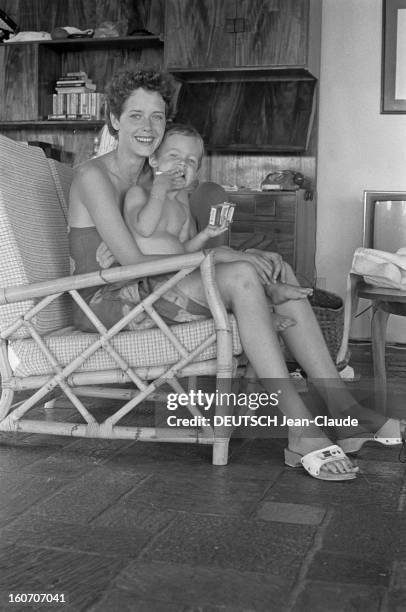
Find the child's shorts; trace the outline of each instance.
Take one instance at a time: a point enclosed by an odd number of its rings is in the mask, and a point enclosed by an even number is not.
[[[110,284],[91,291],[87,290],[81,292],[82,296],[91,309],[107,329],[112,327],[135,306],[166,282],[172,275],[165,274],[156,276],[143,278],[130,283],[124,282]],[[185,292],[176,285],[167,291],[164,295],[154,302],[153,307],[168,325],[176,324],[211,318],[211,313],[207,306],[187,296]],[[74,326],[83,331],[96,332],[93,325],[82,310],[74,303]],[[139,330],[157,326],[144,311],[139,314],[126,326],[126,330]]]

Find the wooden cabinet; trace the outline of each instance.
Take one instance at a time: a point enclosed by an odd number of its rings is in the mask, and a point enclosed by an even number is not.
[[[238,18],[242,18],[241,27],[244,31],[236,33],[236,66],[301,67],[308,70],[314,76],[318,76],[319,70],[318,64],[320,49],[321,21],[321,0],[237,0]]]
[[[294,269],[300,282],[305,285],[313,285],[315,278],[315,241],[316,219],[316,205],[313,199],[305,200],[305,190],[296,191],[260,192],[250,191],[228,192],[227,199],[235,203],[236,208],[231,229],[231,246],[236,248],[243,242],[251,238],[253,233],[262,234],[275,243],[275,249]]]
[[[237,68],[243,67],[302,68],[317,77],[320,44],[321,0],[221,0],[167,0],[166,10],[165,63],[170,70],[194,69]]]
[[[178,109],[176,119],[182,123],[192,123],[202,136],[209,150],[242,152],[253,151],[298,153],[306,151],[313,125],[315,79],[276,82],[272,81],[247,81],[208,83],[187,82],[183,84],[178,97]]]
[[[316,80],[319,70],[321,27],[321,0],[166,0],[164,61],[166,66],[183,84],[179,95],[177,121],[190,122],[201,132],[208,150],[241,152],[298,153],[309,151],[313,127],[313,121],[317,114]]]
[[[227,22],[235,18],[235,0],[186,0],[166,0],[165,27],[165,65],[170,70],[174,68],[207,68],[211,67],[226,68],[234,65],[235,53],[235,36],[225,32]]]

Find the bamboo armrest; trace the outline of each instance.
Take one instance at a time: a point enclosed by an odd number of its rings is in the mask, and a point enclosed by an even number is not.
[[[179,255],[157,259],[153,261],[125,266],[120,266],[85,274],[63,277],[29,284],[0,288],[0,305],[58,294],[68,291],[75,290],[129,280],[141,277],[175,272],[181,269],[188,268],[193,269],[199,267],[205,258],[204,252],[200,251],[192,254]]]

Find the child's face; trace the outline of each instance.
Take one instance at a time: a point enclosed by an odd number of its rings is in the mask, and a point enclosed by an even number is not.
[[[176,169],[182,170],[180,176],[176,179],[176,183],[179,189],[190,186],[195,179],[199,168],[202,155],[202,145],[200,140],[193,136],[173,133],[163,139],[162,143],[158,150],[150,159],[150,163],[156,170],[165,171]]]

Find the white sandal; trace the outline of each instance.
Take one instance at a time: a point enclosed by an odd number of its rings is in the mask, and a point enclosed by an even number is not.
[[[343,473],[334,473],[320,470],[323,466],[338,460],[348,459],[342,449],[336,445],[332,445],[322,449],[311,452],[303,456],[298,453],[294,452],[289,449],[285,449],[285,464],[290,467],[302,467],[313,477],[322,480],[338,481],[351,480],[356,478],[356,472],[359,468],[354,467],[354,471]]]
[[[366,442],[375,442],[387,446],[394,446],[406,443],[406,420],[388,419],[380,429],[374,434],[367,434],[363,437],[353,437],[337,440],[337,443],[345,453],[355,453],[359,451]],[[380,435],[381,429],[387,425],[390,421],[397,425],[397,429],[395,437],[389,437]]]

